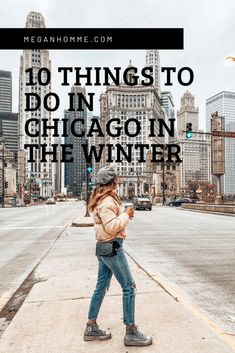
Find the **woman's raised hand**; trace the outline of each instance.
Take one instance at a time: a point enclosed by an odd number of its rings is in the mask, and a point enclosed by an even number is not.
[[[130,207],[132,206],[128,207],[127,207],[125,211],[128,215],[131,220],[134,216],[134,207]]]

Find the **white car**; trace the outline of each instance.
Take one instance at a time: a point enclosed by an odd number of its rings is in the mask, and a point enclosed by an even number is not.
[[[150,199],[146,197],[137,197],[134,202],[134,206],[135,210],[152,210],[152,203]]]
[[[46,203],[47,205],[54,204],[56,203],[54,198],[48,198],[46,201]]]

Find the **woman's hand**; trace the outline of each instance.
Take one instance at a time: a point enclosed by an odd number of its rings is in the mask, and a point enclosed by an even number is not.
[[[127,207],[125,211],[128,215],[131,220],[134,216],[134,207],[130,207],[132,206],[128,207]]]

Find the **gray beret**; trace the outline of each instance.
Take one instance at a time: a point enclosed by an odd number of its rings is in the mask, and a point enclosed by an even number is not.
[[[99,170],[96,176],[95,181],[95,185],[99,186],[100,185],[105,185],[112,181],[117,175],[116,171],[114,166],[106,166]]]

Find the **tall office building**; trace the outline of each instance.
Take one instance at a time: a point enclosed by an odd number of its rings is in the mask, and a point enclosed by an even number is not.
[[[64,163],[64,184],[61,186],[66,189],[66,193],[68,188],[69,182],[69,174],[71,174],[70,169],[70,163]],[[68,127],[66,132],[68,136],[64,137],[64,143],[67,145],[72,143],[72,137],[69,129]],[[68,111],[69,110],[64,110],[64,119],[70,123],[72,120],[72,112]]]
[[[95,146],[98,152],[99,148],[99,143],[102,143],[101,137],[97,136],[97,133],[93,133],[92,136],[88,137],[88,143],[89,149],[93,147],[91,146]],[[92,122],[92,121],[96,120],[100,125],[100,120],[99,116],[95,116],[91,113],[93,112],[88,112],[87,115],[87,130],[88,132],[91,126]],[[99,163],[96,163],[96,162],[93,155],[92,158],[92,169],[93,167],[92,177],[93,183],[95,179],[95,177],[99,169]]]
[[[179,164],[180,171],[179,186],[181,191],[188,188],[188,182],[198,182],[199,184],[205,182],[211,182],[211,148],[210,137],[205,137],[202,135],[195,135],[194,133],[192,138],[187,140],[184,136],[180,135],[177,140],[178,145],[179,145],[181,150],[180,155],[181,160],[182,158],[182,163]]]
[[[75,130],[80,132],[84,130],[84,136],[80,137],[77,137],[72,134],[69,128],[67,132],[68,136],[65,139],[65,144],[70,144],[73,146],[72,155],[73,159],[73,163],[65,163],[65,186],[67,189],[67,195],[72,196],[81,197],[83,184],[86,176],[86,162],[83,151],[81,145],[87,143],[86,132],[86,124],[82,124],[81,119],[84,119],[85,123],[87,120],[87,109],[84,103],[82,103],[82,107],[78,105],[79,98],[78,94],[85,96],[86,93],[85,88],[78,86],[72,86],[71,91],[74,95],[74,111],[70,111],[66,110],[64,113],[64,118],[68,120],[68,127],[71,126],[71,122],[75,120],[75,119],[79,119],[75,125]]]
[[[175,111],[173,99],[171,92],[167,91],[162,91],[161,94],[161,104],[165,111],[166,111],[169,118],[174,119],[175,117]]]
[[[144,86],[140,84],[133,86],[129,86],[122,83],[118,86],[112,85],[108,86],[105,93],[100,96],[100,123],[104,132],[107,123],[111,118],[120,119],[120,126],[124,126],[130,119],[137,119],[141,126],[141,132],[135,137],[128,136],[122,128],[119,136],[111,136],[107,133],[104,138],[100,138],[100,142],[107,146],[109,143],[115,146],[119,144],[127,151],[127,144],[147,144],[162,143],[163,139],[158,137],[159,127],[157,119],[166,117],[160,103],[160,98],[154,86]],[[147,172],[147,151],[145,154],[146,162],[141,163],[138,161],[140,157],[140,150],[133,148],[132,153],[132,159],[129,163],[123,156],[121,162],[115,162],[117,167],[117,171],[121,181],[119,187],[119,192],[120,196],[131,196],[141,194],[147,191],[144,186],[150,183],[150,176]],[[154,130],[155,137],[149,137],[149,119],[155,119]],[[136,127],[135,122],[129,123],[129,131],[134,132]],[[103,152],[103,159],[99,166],[104,166],[106,162],[107,156]],[[115,161],[117,157],[117,150],[114,148],[112,155]],[[130,69],[128,81],[131,82],[131,77],[134,73]],[[115,133],[115,127],[111,130]]]
[[[18,114],[16,113],[9,113],[1,112],[0,110],[0,123],[2,127],[2,134],[5,140],[5,148],[10,151],[13,155],[13,159],[17,160],[18,144]]]
[[[152,75],[154,80],[153,85],[155,88],[159,96],[160,96],[160,59],[159,50],[153,49],[151,49],[146,51],[146,66],[154,68],[153,69],[153,73]]]
[[[42,119],[46,119],[48,125],[52,125],[51,112],[41,107],[35,111],[25,111],[26,103],[25,93],[31,93],[38,94],[43,103],[44,98],[51,90],[51,82],[47,85],[40,85],[37,79],[38,73],[41,68],[47,68],[51,73],[51,63],[48,50],[35,49],[31,50],[24,50],[20,60],[19,91],[19,149],[25,152],[25,158],[26,160],[24,173],[21,171],[20,175],[25,175],[26,185],[30,180],[32,175],[43,182],[45,193],[49,197],[52,192],[52,169],[51,156],[46,156],[47,162],[40,162],[41,152],[40,154],[40,149],[35,150],[34,156],[35,162],[28,162],[29,156],[29,149],[24,150],[24,144],[34,144],[38,145],[42,144],[46,144],[49,151],[51,144],[51,130],[48,131],[48,136],[42,137],[41,134],[37,137],[30,137],[25,132],[25,124],[30,118],[38,119],[39,124],[31,123],[30,126],[31,132],[35,132],[39,127],[40,129]],[[45,28],[45,21],[43,16],[37,12],[30,12],[27,17],[26,28]],[[30,68],[32,68],[33,74],[33,78],[36,83],[35,85],[26,85],[29,80],[29,74],[25,71]],[[32,98],[31,103],[34,108],[36,105],[36,100]],[[19,180],[19,182],[24,183],[24,180]]]
[[[99,117],[97,116],[93,116],[92,112],[88,111],[87,114],[87,130],[89,130],[91,126],[93,120],[99,120]],[[98,134],[94,133],[93,132],[92,136],[89,136],[87,140],[88,142],[89,148],[96,145],[96,135]]]
[[[177,142],[181,149],[181,155],[182,162],[180,165],[180,189],[183,190],[188,187],[188,181],[197,181],[199,184],[206,181],[211,181],[210,139],[204,135],[197,133],[199,130],[199,111],[195,104],[195,97],[187,90],[181,98],[181,105],[179,111],[177,111],[177,128],[178,132],[177,137]],[[185,132],[187,123],[192,123],[193,136],[189,139],[186,138],[186,134]]]
[[[18,114],[12,112],[12,76],[11,72],[7,71],[0,70],[0,122],[3,136],[5,140],[5,148],[10,151],[13,155],[15,160],[17,159],[18,143]]]
[[[170,119],[175,119],[175,109],[173,99],[171,92],[167,91],[162,91],[161,94],[161,104],[165,112],[167,121]],[[167,140],[170,144],[170,141],[174,138],[167,136]],[[175,136],[176,134],[176,123],[175,125]]]
[[[210,124],[211,122],[211,114],[217,111],[219,116],[224,116],[225,122],[225,131],[235,131],[235,92],[222,91],[206,100],[206,128],[208,132],[211,130]],[[230,194],[235,195],[235,138],[225,138],[225,173],[221,180],[222,192],[224,194]]]
[[[53,189],[55,194],[59,194],[63,193],[64,189],[64,163],[61,162],[62,154],[62,150],[61,145],[64,144],[64,137],[62,136],[63,132],[63,126],[62,121],[63,120],[59,119],[58,124],[58,137],[53,137],[52,141],[54,142],[52,143],[57,145],[57,149],[56,153],[57,157],[57,162],[52,164],[53,178]]]
[[[11,113],[12,111],[12,73],[8,71],[6,71],[0,70],[0,112],[6,112]]]
[[[17,135],[18,119],[18,115],[12,113],[12,76],[11,72],[7,71],[0,70],[0,169],[3,170],[3,159],[4,161],[4,173],[0,172],[0,198],[2,203],[2,199],[3,193],[4,195],[4,203],[8,204],[14,195],[16,191],[16,170],[17,148]],[[4,193],[2,188],[4,184]],[[3,183],[2,177],[5,179]]]
[[[184,132],[186,129],[186,124],[188,123],[192,123],[192,127],[193,131],[198,131],[199,127],[199,112],[198,107],[195,106],[195,98],[191,93],[191,92],[187,90],[181,98],[181,103],[179,111],[177,111],[177,128],[178,134],[181,134],[183,130]]]

